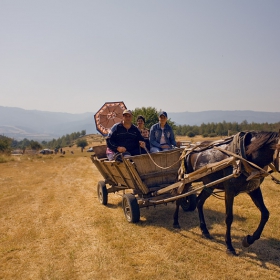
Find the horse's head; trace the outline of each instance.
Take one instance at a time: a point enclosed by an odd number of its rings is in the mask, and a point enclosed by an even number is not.
[[[280,173],[280,152],[279,154],[280,148],[280,139],[279,139],[277,144],[276,145],[275,151],[273,157],[273,163],[276,170],[276,171]]]
[[[279,155],[279,133],[273,132],[251,132],[252,135],[250,143],[246,146],[246,155],[248,160],[254,163],[263,168],[264,167],[268,165],[274,161],[274,165],[277,160],[276,159]],[[278,162],[278,171],[279,169],[279,160]]]

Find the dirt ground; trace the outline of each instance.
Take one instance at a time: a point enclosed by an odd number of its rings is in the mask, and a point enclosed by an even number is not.
[[[256,279],[280,279],[280,259],[279,206],[280,188],[267,178],[263,187],[265,201],[271,215],[261,238],[250,248],[242,248],[241,241],[244,236],[255,231],[260,214],[247,195],[241,195],[236,198],[234,208],[235,218],[232,229],[233,244],[240,256],[234,257],[229,256],[225,253],[224,236],[225,232],[224,219],[224,201],[211,198],[206,202],[205,213],[209,229],[214,238],[210,240],[202,239],[198,225],[197,211],[184,213],[180,212],[181,230],[174,230],[172,226],[172,217],[175,205],[171,203],[148,209],[141,209],[141,221],[137,224],[130,224],[125,220],[121,205],[121,196],[117,194],[109,194],[109,202],[107,206],[101,205],[97,198],[96,188],[97,182],[103,178],[90,160],[90,153],[76,151],[72,155],[68,149],[65,155],[37,156],[20,156],[0,165],[0,279]]]

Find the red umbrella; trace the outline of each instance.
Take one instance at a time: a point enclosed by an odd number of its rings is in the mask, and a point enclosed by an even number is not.
[[[111,127],[116,123],[122,121],[122,113],[126,108],[125,104],[121,101],[122,102],[106,102],[97,112],[94,116],[95,124],[96,124],[96,128],[103,136],[107,136],[109,132]]]

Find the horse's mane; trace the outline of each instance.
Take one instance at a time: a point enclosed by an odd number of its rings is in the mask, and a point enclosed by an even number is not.
[[[274,149],[276,148],[276,140],[280,139],[279,138],[279,134],[275,132],[267,132],[261,131],[263,132],[251,132],[252,136],[252,138],[256,138],[246,147],[246,155],[250,155],[254,152],[266,145],[271,145],[271,148]]]

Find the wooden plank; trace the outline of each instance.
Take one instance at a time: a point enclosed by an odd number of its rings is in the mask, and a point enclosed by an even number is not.
[[[135,163],[136,169],[141,179],[145,184],[148,188],[152,188],[157,187],[163,185],[174,183],[177,179],[177,172],[180,166],[179,157],[180,159],[181,154],[184,149],[175,149],[173,150],[150,154],[151,159],[148,154],[139,156],[132,157],[132,159]],[[165,168],[171,166],[169,169],[162,169],[161,167]]]
[[[141,190],[143,194],[145,194],[149,193],[149,188],[144,184],[139,175],[135,167],[135,164],[130,161],[129,159],[125,159],[125,163],[126,163],[129,169],[137,184],[135,187],[137,188],[137,187]]]
[[[118,172],[123,183],[122,185],[129,187],[131,187],[131,183],[130,185],[127,179],[124,175],[126,174],[122,172],[120,167],[122,166],[118,165],[115,165],[115,167]],[[125,171],[127,172],[126,168]],[[132,187],[133,189],[133,186]]]
[[[228,180],[234,177],[235,177],[234,173],[229,175],[222,178],[207,184],[200,187],[198,187],[186,193],[165,199],[159,200],[156,198],[150,199],[139,199],[138,202],[140,208],[146,207],[149,206],[161,204],[171,202],[190,195],[196,193],[201,190],[205,188],[211,187],[215,185]]]
[[[163,171],[165,172],[159,171],[143,175],[141,177],[142,180],[145,180],[150,178],[161,177],[164,175],[165,176],[173,175],[173,176],[177,177],[178,171],[178,170],[172,170],[168,171]]]
[[[95,165],[105,180],[112,180],[114,181],[110,173],[102,161],[98,160],[97,157],[93,156],[91,156],[92,161]]]
[[[193,182],[204,177],[205,176],[223,169],[235,163],[235,157],[231,157],[216,163],[209,164],[191,173],[187,174],[185,174],[185,178],[180,181],[173,184],[156,192],[154,195],[158,195],[169,191],[175,188],[179,187],[178,192],[178,193],[182,193],[185,184]]]

